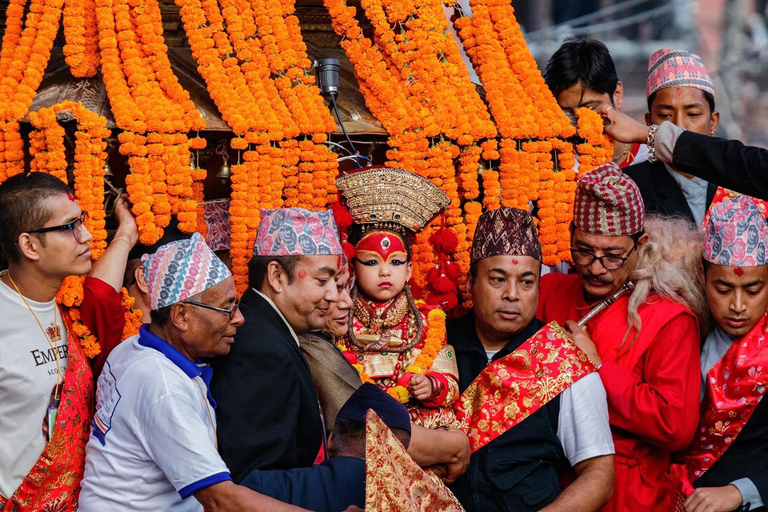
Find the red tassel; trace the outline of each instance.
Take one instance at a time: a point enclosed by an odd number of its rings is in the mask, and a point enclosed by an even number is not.
[[[348,263],[352,264],[351,263],[353,259],[356,255],[356,250],[354,246],[348,242],[344,241],[346,242],[342,242],[342,249],[347,259]]]
[[[456,293],[457,288],[456,283],[452,281],[444,275],[441,276],[434,280],[430,280],[430,286],[431,290],[438,294],[443,295],[451,293]]]
[[[430,243],[437,252],[441,252],[449,255],[454,253],[458,245],[458,239],[451,229],[443,228],[434,233],[429,239]]]
[[[455,308],[458,304],[458,297],[456,293],[451,293],[442,295],[434,293],[427,294],[426,300],[427,304],[438,306],[444,311],[448,313]]]
[[[460,270],[458,265],[454,263],[449,260],[448,259],[442,267],[442,271],[445,275],[447,277],[453,282],[458,284]]]
[[[337,201],[332,204],[330,208],[333,213],[334,218],[337,225],[341,233],[345,235],[347,231],[352,224],[353,220],[351,215],[347,208]]]

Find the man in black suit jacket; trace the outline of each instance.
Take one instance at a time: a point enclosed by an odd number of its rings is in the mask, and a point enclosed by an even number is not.
[[[646,92],[649,111],[646,115],[646,124],[657,125],[669,121],[686,130],[712,136],[719,122],[719,114],[715,109],[713,85],[701,59],[696,55],[685,51],[661,49],[650,56]],[[649,146],[649,160],[626,169],[626,173],[636,182],[643,198],[647,212],[659,213],[665,215],[683,216],[700,225],[715,194],[716,186],[658,160],[655,154],[655,140]]]
[[[768,200],[768,149],[746,146],[738,140],[727,140],[685,130],[665,120],[655,132],[655,154],[659,161],[671,164],[677,169],[723,187],[764,200]],[[606,117],[610,123],[605,129],[606,134],[623,143],[636,143],[645,142],[650,128],[613,109],[602,109],[600,113]]]
[[[262,219],[254,248],[254,256],[249,264],[249,288],[243,295],[239,306],[246,322],[238,331],[229,355],[215,361],[211,390],[217,404],[219,450],[230,471],[234,481],[238,483],[254,469],[286,469],[312,466],[324,445],[324,429],[309,367],[300,349],[297,334],[323,328],[325,315],[339,294],[334,278],[341,268],[341,247],[331,211],[313,212],[295,209],[262,210]]]

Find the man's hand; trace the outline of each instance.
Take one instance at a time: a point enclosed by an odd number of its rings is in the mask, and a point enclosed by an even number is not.
[[[138,228],[135,218],[130,208],[127,194],[123,194],[115,203],[114,215],[118,223],[118,229],[115,238],[121,237],[129,243],[131,248],[137,243],[139,237]]]
[[[742,505],[742,496],[738,488],[732,484],[720,487],[705,487],[696,489],[687,499],[684,504],[685,512],[730,512],[738,508]]]
[[[604,132],[615,140],[624,143],[646,143],[649,127],[622,113],[610,106],[602,106],[596,110],[602,116],[608,119],[610,123],[604,127]]]
[[[364,509],[362,509],[358,507],[355,505],[351,505],[343,512],[364,512]]]
[[[428,429],[412,423],[412,433],[408,453],[419,466],[433,470],[435,474],[447,483],[451,483],[466,471],[470,461],[471,452],[467,436],[460,429]]]
[[[412,374],[407,387],[407,389],[413,397],[422,402],[428,400],[432,395],[433,390],[431,380],[426,375],[420,374]]]
[[[594,342],[590,339],[585,330],[574,321],[567,321],[565,327],[571,340],[577,347],[587,354],[590,359],[596,366],[600,366],[602,364],[602,360],[599,355]]]

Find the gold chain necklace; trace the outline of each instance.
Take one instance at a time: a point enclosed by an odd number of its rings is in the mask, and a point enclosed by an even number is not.
[[[207,414],[208,412],[209,421],[214,433],[214,438],[216,451],[218,452],[218,445],[217,430],[212,417],[207,397],[202,388],[202,387],[196,378],[193,378],[193,380],[197,385],[203,398],[206,408]]]
[[[58,346],[54,345],[52,341],[46,332],[37,316],[28,303],[15,282],[12,278],[9,271],[6,274],[9,280],[30,312],[34,317],[50,348],[53,354],[57,370],[57,380],[56,387],[54,391],[54,399],[59,400],[59,394],[61,389],[61,385],[63,381],[60,368],[58,350]],[[56,324],[56,314],[57,306],[54,301],[54,327]]]

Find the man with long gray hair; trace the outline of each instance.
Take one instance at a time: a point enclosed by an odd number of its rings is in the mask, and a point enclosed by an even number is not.
[[[665,481],[673,453],[685,448],[694,436],[698,412],[700,331],[697,313],[705,316],[706,302],[702,299],[700,274],[701,240],[693,225],[681,220],[668,226],[663,219],[645,222],[643,201],[637,186],[611,162],[583,176],[578,183],[574,204],[571,244],[575,275],[552,274],[542,277],[538,317],[546,322],[555,320],[568,329],[573,340],[596,364],[607,394],[609,415],[615,447],[616,481],[614,497],[602,510],[627,511],[670,510],[673,495]],[[616,301],[588,320],[589,337],[576,322],[607,299]]]

